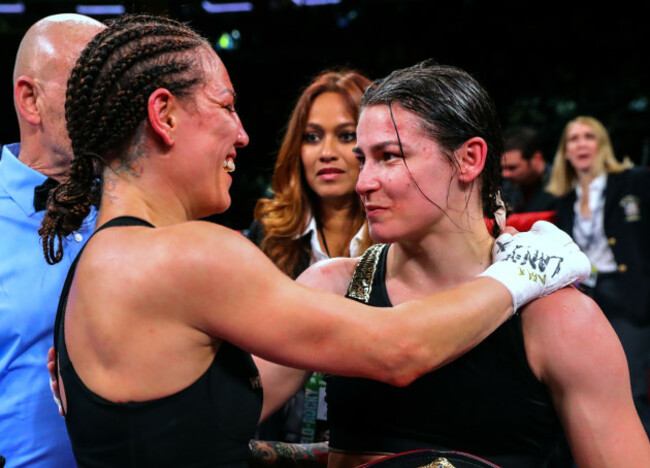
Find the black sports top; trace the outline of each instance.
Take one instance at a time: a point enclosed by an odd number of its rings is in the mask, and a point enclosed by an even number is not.
[[[541,467],[562,431],[547,390],[533,375],[526,360],[520,316],[516,314],[480,344],[455,361],[418,379],[408,386],[400,388],[368,379],[328,376],[327,387],[328,419],[330,426],[330,450],[372,453],[395,453],[427,448],[454,450],[473,454],[504,467]],[[347,296],[380,307],[391,307],[385,284],[387,246],[379,245],[370,247],[360,262]]]
[[[66,425],[78,467],[247,467],[248,443],[253,435],[259,419],[262,403],[262,390],[258,372],[251,355],[226,342],[222,343],[210,367],[199,379],[186,388],[170,396],[145,402],[115,403],[98,396],[87,388],[77,374],[67,353],[63,326],[67,298],[81,251],[70,269],[64,286],[57,315],[55,342],[67,403]],[[138,218],[120,217],[110,221],[97,230],[115,226],[154,226]]]

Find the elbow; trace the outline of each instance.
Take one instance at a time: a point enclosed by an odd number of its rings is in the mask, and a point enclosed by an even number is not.
[[[409,385],[418,378],[422,374],[408,373],[401,372],[393,375],[385,382],[396,387],[405,387]]]
[[[419,377],[436,369],[443,365],[446,361],[431,353],[431,348],[419,346],[413,343],[402,343],[399,345],[393,345],[392,356],[385,361],[384,378],[382,379],[384,382],[397,387],[404,387],[409,385]]]

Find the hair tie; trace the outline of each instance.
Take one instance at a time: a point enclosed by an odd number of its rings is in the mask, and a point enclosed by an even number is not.
[[[495,199],[497,207],[494,213],[494,217],[497,224],[501,232],[505,231],[506,223],[506,208],[499,191],[496,192]]]

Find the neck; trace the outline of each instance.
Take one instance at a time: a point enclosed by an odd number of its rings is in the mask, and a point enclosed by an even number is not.
[[[397,286],[394,291],[408,291],[406,297],[421,297],[431,293],[450,289],[473,279],[491,264],[491,251],[494,241],[489,233],[482,216],[478,217],[474,216],[460,228],[449,221],[444,228],[428,234],[420,239],[396,242],[391,249],[389,260],[388,278],[392,278]]]
[[[593,171],[589,170],[584,170],[586,171],[577,171],[576,173],[578,180],[579,184],[584,187],[588,186],[597,176],[598,175],[591,172]]]
[[[21,140],[21,146],[18,158],[22,163],[46,176],[61,182],[67,180],[69,167],[71,156],[61,151],[57,152],[39,145],[32,145],[30,138]]]
[[[349,256],[349,245],[351,240],[361,227],[362,222],[357,216],[356,207],[357,209],[356,200],[349,198],[345,201],[338,201],[334,203],[322,202],[315,214],[320,231],[321,240],[321,244],[324,249],[326,245],[331,257]]]
[[[158,227],[180,223],[192,219],[190,215],[185,209],[180,199],[174,195],[173,191],[169,190],[165,183],[154,177],[145,177],[131,170],[106,168],[104,172],[104,183],[100,210],[98,216],[98,226],[111,219],[120,216],[133,216],[146,220]],[[155,194],[154,198],[149,194]]]

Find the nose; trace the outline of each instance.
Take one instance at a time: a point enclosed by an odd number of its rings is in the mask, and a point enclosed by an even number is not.
[[[510,171],[506,168],[502,168],[501,171],[501,175],[503,179],[508,179],[510,176]]]
[[[336,159],[339,157],[339,153],[335,137],[327,136],[324,140],[321,154],[320,159],[321,161],[328,162]]]
[[[248,145],[249,141],[249,137],[242,124],[238,114],[237,115],[238,129],[237,138],[234,146],[237,148],[242,148]]]
[[[362,197],[366,196],[373,191],[377,190],[379,187],[379,183],[376,171],[374,167],[370,164],[366,162],[360,169],[358,179],[356,185],[356,192]]]

